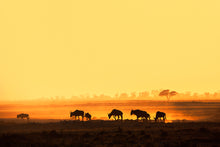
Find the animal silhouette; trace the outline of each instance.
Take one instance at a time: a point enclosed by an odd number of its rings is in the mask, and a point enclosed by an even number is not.
[[[84,111],[78,110],[73,111],[75,112],[70,112],[70,117],[73,117],[74,115],[76,121],[77,116],[79,121],[81,119],[79,118],[81,115],[82,119],[83,122],[84,117]]]
[[[17,117],[18,118],[24,119],[25,117],[28,121],[29,119],[29,114],[28,114],[20,113],[22,114],[18,114]]]
[[[166,113],[158,111],[157,110],[155,120],[156,122],[159,118],[161,121],[161,117],[162,118],[164,122],[166,118]]]
[[[131,115],[133,115],[133,114],[137,116],[137,120],[140,118],[145,118],[146,120],[150,120],[150,115],[145,111],[143,111],[138,109],[136,110],[131,110]]]
[[[116,117],[118,117],[118,121],[121,116],[121,120],[123,120],[123,114],[120,110],[114,109],[111,111],[112,112],[108,114],[109,119],[110,119],[112,115],[113,117],[116,121]]]
[[[86,120],[91,120],[91,114],[87,113],[85,114]]]

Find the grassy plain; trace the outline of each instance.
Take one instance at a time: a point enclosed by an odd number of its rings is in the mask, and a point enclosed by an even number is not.
[[[57,121],[47,120],[49,121],[34,122],[20,121],[8,121],[0,120],[0,146],[14,147],[19,146],[58,146],[65,146],[69,147],[74,146],[78,147],[83,146],[130,146],[153,146],[157,147],[174,146],[200,146],[220,146],[220,122],[181,122],[165,123],[161,122],[157,123],[153,122],[140,122],[132,120],[116,121],[97,120],[87,121],[82,122],[80,121],[65,120]]]

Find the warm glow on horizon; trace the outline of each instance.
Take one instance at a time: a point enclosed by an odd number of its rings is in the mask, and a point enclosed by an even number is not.
[[[220,90],[220,70],[219,66],[220,60],[220,0],[186,0],[182,1],[170,0],[159,0],[155,1],[141,0],[135,1],[127,0],[115,1],[91,0],[77,1],[67,0],[63,1],[53,0],[39,0],[35,1],[25,0],[12,0],[10,1],[0,1],[0,90],[0,100],[10,100],[35,99],[40,97],[61,96],[71,97],[72,95],[89,94],[101,94],[114,95],[115,93],[149,91],[156,89],[170,89],[179,92],[191,91],[200,93],[207,92],[214,92]]]

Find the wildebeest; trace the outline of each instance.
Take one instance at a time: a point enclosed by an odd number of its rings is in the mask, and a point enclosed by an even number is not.
[[[75,112],[70,112],[70,117],[74,116],[76,121],[77,116],[79,121],[81,119],[79,118],[81,115],[82,119],[83,122],[84,117],[84,111],[78,110],[73,111]]]
[[[87,113],[85,114],[86,120],[91,120],[91,114]]]
[[[123,114],[120,110],[114,109],[111,111],[112,112],[108,114],[109,119],[110,119],[112,115],[116,121],[116,117],[118,117],[118,121],[121,116],[121,120],[123,120]]]
[[[29,119],[29,114],[28,114],[20,113],[22,114],[18,114],[17,117],[18,118],[24,119],[25,117],[28,121]]]
[[[157,121],[159,119],[163,118],[164,122],[166,118],[166,113],[158,111],[156,113],[155,121]]]
[[[131,110],[131,115],[133,115],[133,114],[137,116],[137,121],[138,119],[139,118],[145,118],[146,120],[150,120],[150,115],[145,111],[143,111],[138,109],[136,110]]]

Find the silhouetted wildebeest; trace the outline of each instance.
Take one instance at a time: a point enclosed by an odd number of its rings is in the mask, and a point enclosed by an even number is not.
[[[22,114],[18,114],[17,117],[18,118],[24,119],[25,117],[28,121],[29,119],[29,114],[28,114],[20,113]]]
[[[145,118],[146,120],[150,120],[150,115],[145,111],[143,111],[138,109],[136,110],[131,110],[131,115],[133,115],[133,114],[137,116],[137,121],[138,119],[139,118]]]
[[[164,122],[166,118],[166,113],[158,111],[156,113],[155,121],[157,121],[159,119],[163,118]]]
[[[76,121],[77,116],[79,121],[81,119],[79,118],[81,115],[82,119],[83,122],[84,117],[84,111],[78,110],[73,111],[75,112],[70,112],[70,117],[74,116]]]
[[[91,120],[91,114],[87,113],[85,114],[86,120]]]
[[[108,114],[109,119],[110,119],[112,115],[116,121],[116,117],[118,117],[118,121],[120,116],[122,121],[123,119],[123,114],[120,110],[114,109],[111,111],[112,112]]]

